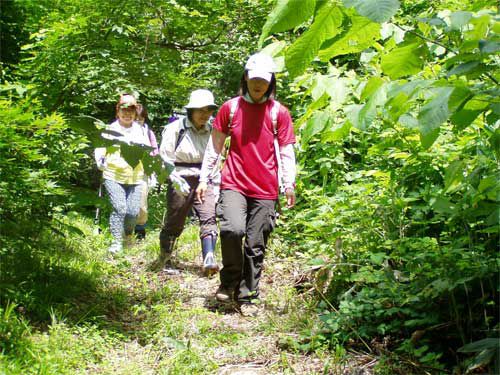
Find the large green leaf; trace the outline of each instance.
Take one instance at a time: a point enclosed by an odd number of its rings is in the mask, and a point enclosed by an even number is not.
[[[123,143],[120,145],[121,155],[129,165],[133,168],[137,166],[143,157],[144,153],[149,150],[141,146],[132,144],[132,145]]]
[[[399,117],[398,121],[405,127],[409,129],[418,129],[419,126],[418,121],[418,120],[411,115],[409,114],[403,114],[403,115]]]
[[[489,70],[487,65],[484,64],[479,61],[470,61],[456,66],[448,72],[447,76],[449,77],[453,75],[462,76],[460,75],[465,75],[471,78],[480,76],[480,75]]]
[[[302,117],[297,120],[296,125],[297,126],[299,127],[306,121],[319,109],[324,107],[328,104],[329,100],[329,94],[325,91],[322,96],[310,104],[307,108],[306,112]]]
[[[484,97],[478,96],[472,98],[466,102],[463,106],[452,115],[450,119],[452,123],[460,129],[462,129],[470,125],[481,113],[485,111],[489,108],[489,103]]]
[[[484,339],[467,344],[458,349],[458,352],[466,353],[479,352],[486,349],[500,349],[500,339],[498,338],[487,338],[485,339]]]
[[[260,48],[267,36],[274,32],[279,32],[288,30],[305,22],[313,15],[316,4],[316,0],[279,0],[269,15],[265,24],[263,27],[261,35],[258,44]]]
[[[385,86],[381,86],[370,96],[367,102],[360,110],[358,114],[358,122],[356,127],[362,130],[367,129],[372,123],[375,119],[377,114],[377,107],[384,103],[387,99],[386,90]]]
[[[458,11],[451,14],[450,15],[450,22],[451,20],[450,28],[453,30],[459,30],[466,25],[472,17],[472,13],[463,11]]]
[[[385,81],[381,78],[376,76],[370,78],[363,89],[362,93],[361,94],[361,101],[363,101],[373,94],[384,82]]]
[[[351,104],[353,105],[348,105],[344,107],[344,111],[346,116],[346,118],[350,124],[356,128],[360,128],[359,118],[359,114],[361,110],[363,107],[363,105],[357,104]]]
[[[356,15],[351,15],[350,19],[351,23],[349,29],[331,40],[327,41],[322,45],[318,55],[321,61],[327,61],[336,56],[360,52],[374,44],[380,37],[380,24],[373,22],[367,18]]]
[[[446,193],[453,192],[461,184],[464,179],[463,173],[464,169],[463,161],[453,161],[447,168],[445,173],[444,184],[444,188]]]
[[[473,25],[473,27],[468,29],[464,34],[466,39],[469,40],[478,41],[482,39],[486,38],[488,32],[490,20],[491,20],[491,15],[485,14],[476,18],[472,18],[469,23]]]
[[[83,131],[89,133],[95,132],[99,132],[107,125],[100,120],[92,116],[86,115],[79,115],[81,116],[76,116],[69,119],[69,124],[71,128],[77,131]]]
[[[453,203],[446,197],[442,196],[438,196],[431,198],[431,199],[429,203],[433,210],[439,213],[450,215],[451,215],[455,214],[457,210],[457,206]]]
[[[343,123],[337,124],[332,125],[329,129],[324,130],[321,138],[322,142],[333,142],[341,140],[345,138],[349,134],[352,124],[348,121],[344,121]]]
[[[452,87],[440,87],[435,89],[432,96],[421,109],[419,113],[418,118],[421,141],[424,148],[430,148],[439,135],[439,128],[441,124],[447,120],[450,114],[448,107],[448,100],[454,88]]]
[[[292,78],[302,73],[310,63],[316,56],[321,44],[326,40],[332,38],[340,32],[342,23],[343,15],[339,8],[333,2],[329,2],[320,8],[311,27],[299,38],[290,46],[286,53],[286,66]]]
[[[390,118],[393,122],[397,120],[404,114],[409,110],[413,103],[409,98],[404,92],[399,92],[396,96],[392,97],[387,103],[384,108],[384,114],[386,118]]]
[[[387,21],[399,10],[400,4],[398,0],[344,0],[343,2],[346,8],[354,7],[359,14],[370,19],[375,22],[382,23]]]
[[[406,42],[395,48],[393,50],[382,56],[381,61],[381,67],[383,72],[391,78],[395,79],[416,74],[422,70],[428,50],[425,42],[420,39],[413,39],[413,40]]]
[[[500,50],[500,41],[498,40],[480,40],[479,42],[479,46],[481,53],[485,54],[489,54],[496,53]]]
[[[305,127],[302,132],[302,143],[305,144],[316,134],[322,131],[326,127],[329,122],[330,118],[330,114],[324,110],[320,112],[316,112],[307,122]]]

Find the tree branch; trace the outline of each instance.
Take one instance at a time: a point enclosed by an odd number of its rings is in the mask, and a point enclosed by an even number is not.
[[[402,30],[406,32],[408,32],[426,41],[437,45],[442,47],[448,51],[450,52],[457,53],[458,53],[458,51],[442,43],[435,40],[430,39],[419,33],[413,30],[406,30],[399,25],[394,23],[395,26]]]

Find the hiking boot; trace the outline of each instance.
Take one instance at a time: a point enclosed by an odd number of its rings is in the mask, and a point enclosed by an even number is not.
[[[151,269],[158,271],[165,271],[165,269],[169,269],[173,268],[172,263],[172,253],[175,247],[176,239],[177,241],[177,236],[166,236],[164,237],[160,236],[160,253],[157,259],[152,265]]]
[[[160,253],[158,257],[153,263],[151,267],[152,270],[158,271],[162,271],[164,268],[171,267],[171,254],[164,251],[164,250],[160,249]]]
[[[221,302],[230,302],[232,299],[233,301],[233,294],[234,294],[232,290],[221,285],[220,285],[216,292],[215,296],[218,301]]]

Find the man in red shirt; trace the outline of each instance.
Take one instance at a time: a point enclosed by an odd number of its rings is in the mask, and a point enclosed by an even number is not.
[[[224,302],[234,299],[243,304],[250,304],[259,298],[259,283],[268,238],[275,225],[275,205],[278,198],[280,184],[285,193],[288,207],[293,207],[295,203],[295,158],[293,146],[295,138],[291,117],[287,108],[273,99],[276,90],[275,65],[271,57],[261,53],[257,53],[249,58],[241,82],[239,96],[228,101],[222,105],[213,125],[213,131],[205,153],[197,194],[198,200],[203,200],[209,176],[223,147],[225,139],[229,136],[231,141],[226,161],[222,170],[221,191],[216,213],[219,219],[223,268],[220,273],[221,284],[216,293],[216,299]],[[278,169],[282,170],[281,183],[278,177]]]

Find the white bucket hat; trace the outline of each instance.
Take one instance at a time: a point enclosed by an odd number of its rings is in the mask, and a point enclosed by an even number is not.
[[[193,91],[190,96],[189,103],[184,107],[187,109],[193,109],[206,107],[210,107],[214,109],[218,107],[217,106],[214,101],[214,97],[212,93],[208,90],[204,89],[199,89]]]
[[[266,54],[262,53],[258,53],[251,55],[245,66],[245,70],[247,70],[249,79],[256,78],[261,78],[269,82],[270,82],[272,78],[272,74],[277,71],[277,67],[272,57]]]

